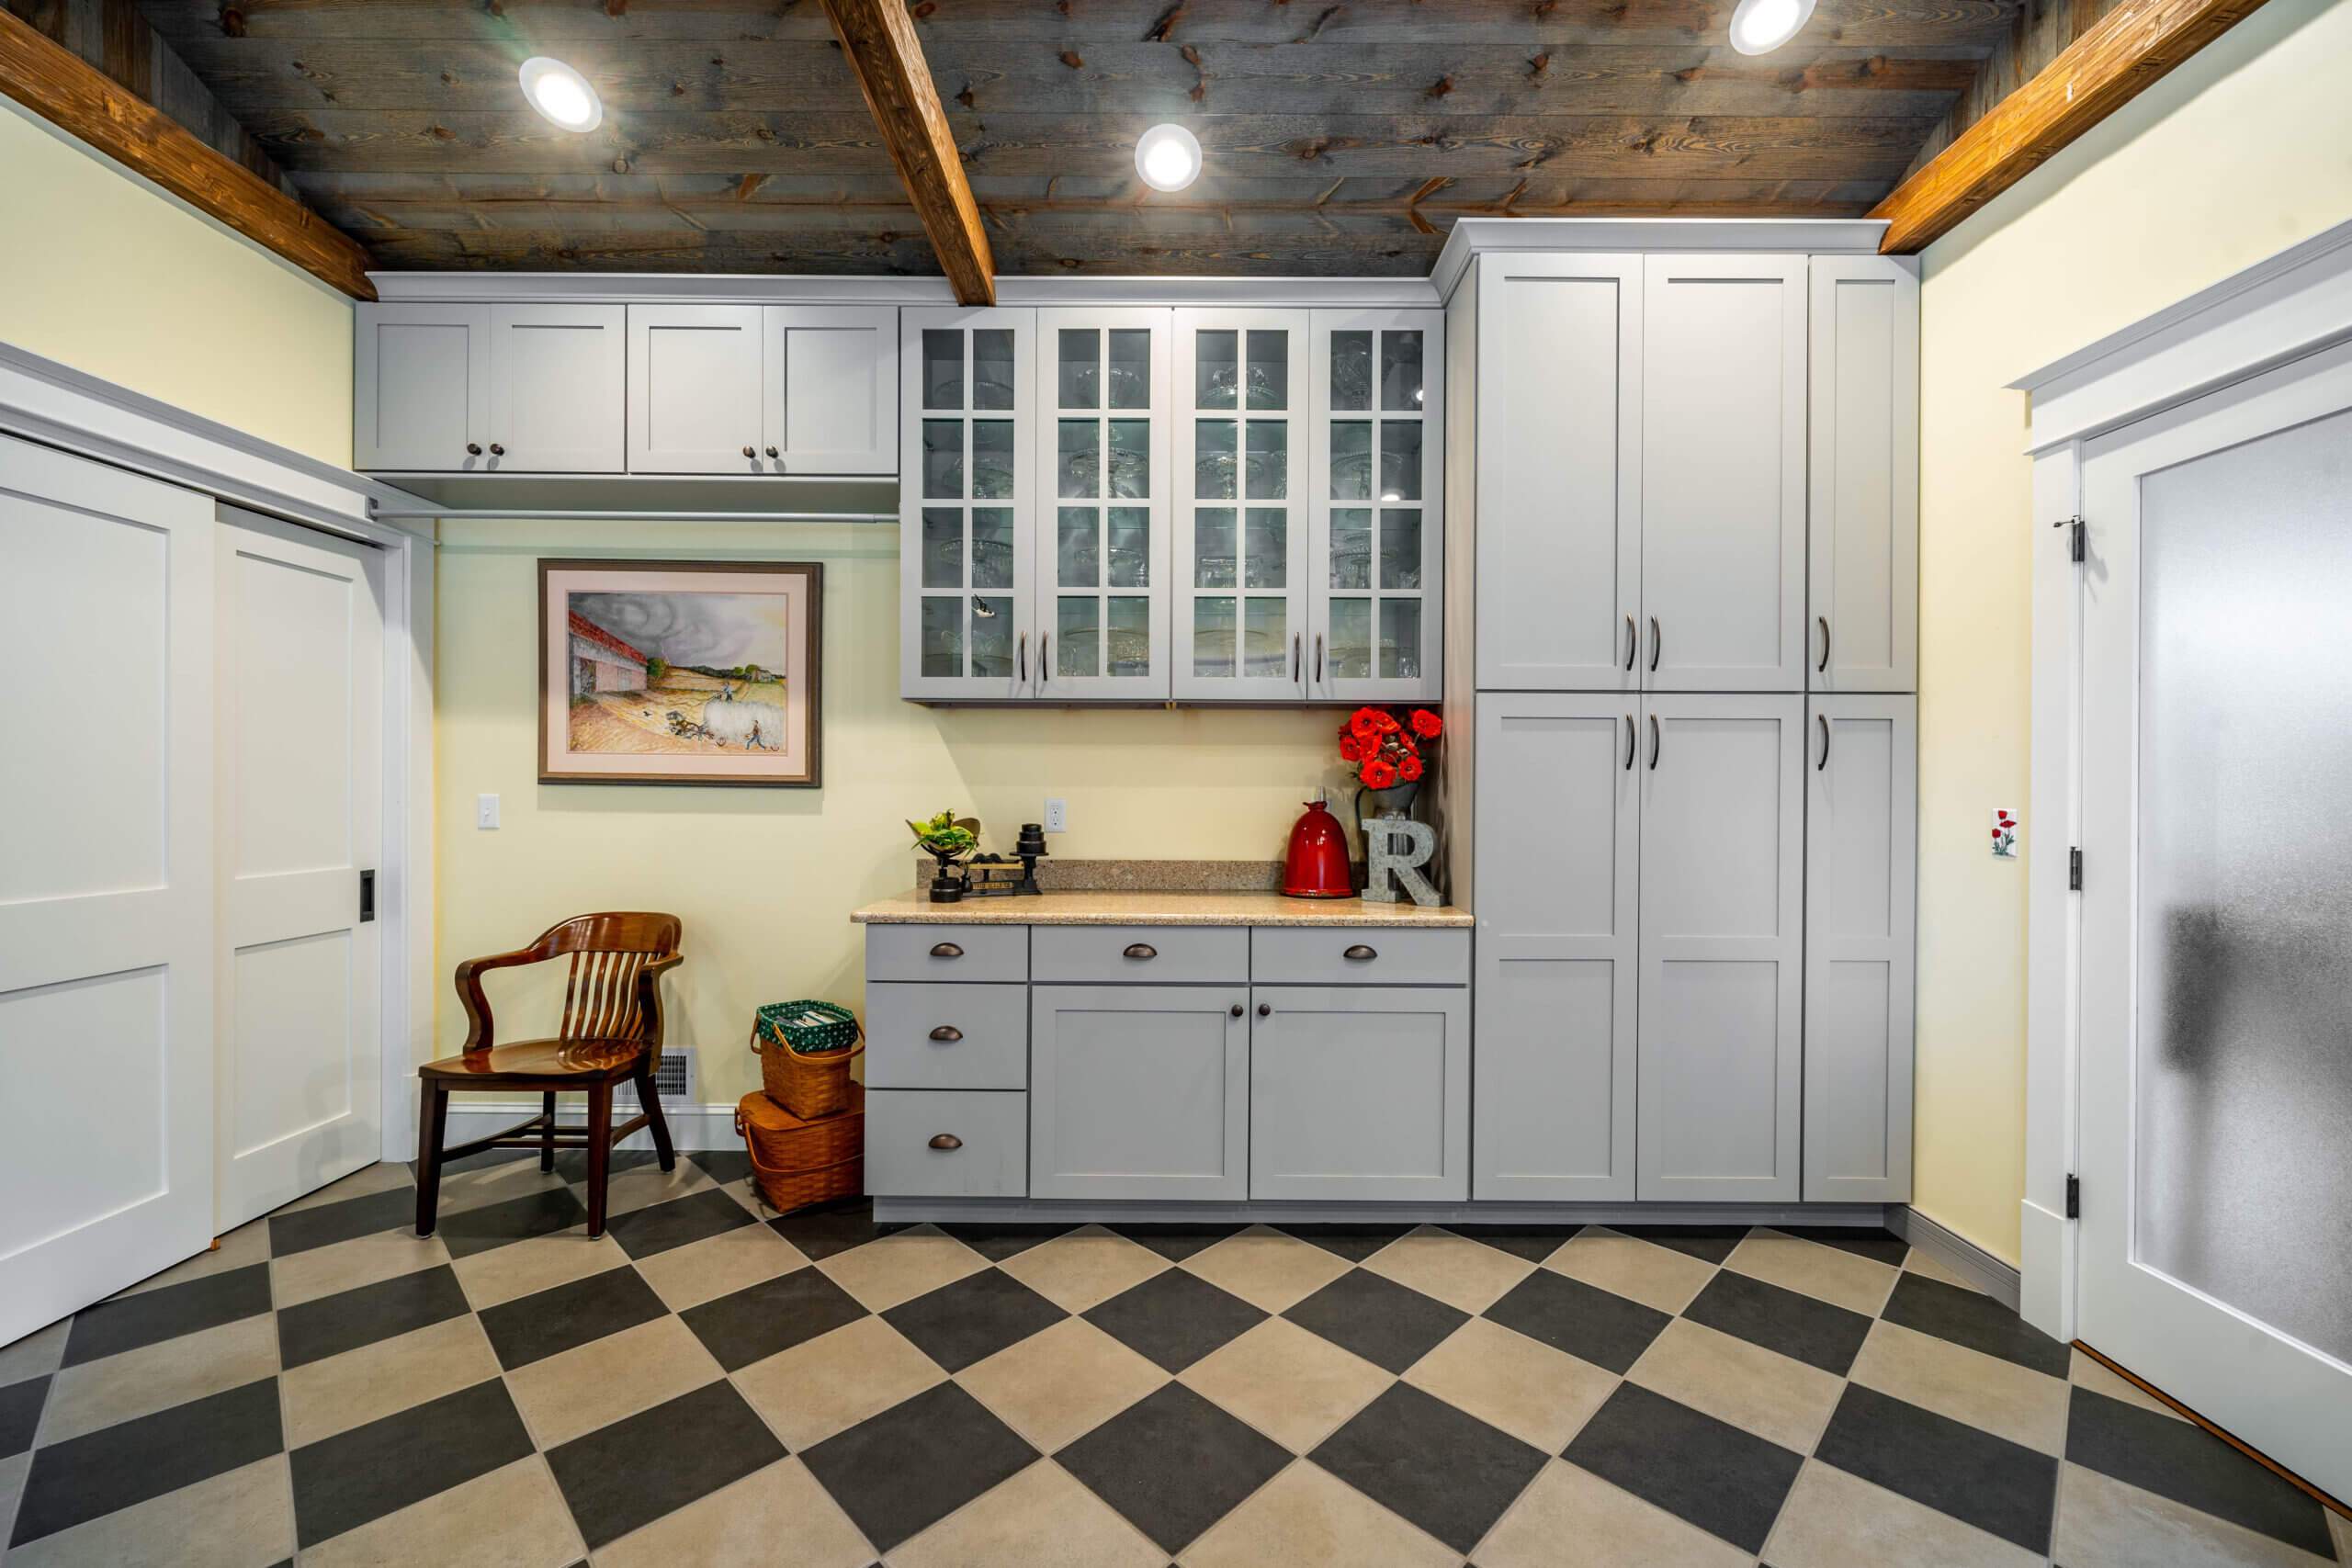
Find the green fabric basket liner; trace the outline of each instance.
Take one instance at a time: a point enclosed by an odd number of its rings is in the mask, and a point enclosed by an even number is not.
[[[861,1031],[853,1012],[845,1007],[821,1000],[806,999],[763,1005],[756,1010],[755,1048],[760,1037],[777,1039],[797,1054],[819,1054],[849,1048],[860,1038]]]

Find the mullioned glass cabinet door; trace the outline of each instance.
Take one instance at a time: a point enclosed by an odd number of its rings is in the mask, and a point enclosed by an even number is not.
[[[1029,309],[924,307],[901,311],[901,695],[915,700],[1024,698],[1035,694],[1037,669],[1033,560],[1035,517],[1029,457],[1033,418],[1030,394],[1036,312]]]
[[[1182,308],[1176,310],[1173,400],[1174,696],[1184,700],[1299,701],[1307,697],[1306,674],[1310,313],[1306,310]]]
[[[1039,698],[1155,701],[1169,698],[1169,310],[1149,308],[1043,309],[1038,313],[1036,470],[1041,491],[1035,558],[1039,673]]]

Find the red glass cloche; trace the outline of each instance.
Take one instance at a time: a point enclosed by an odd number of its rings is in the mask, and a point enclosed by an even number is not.
[[[1343,828],[1321,799],[1308,803],[1294,828],[1289,840],[1283,890],[1286,897],[1315,898],[1343,898],[1354,897],[1348,840]]]

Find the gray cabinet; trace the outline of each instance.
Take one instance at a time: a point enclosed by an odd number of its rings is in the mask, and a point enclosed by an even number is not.
[[[1642,1200],[1784,1201],[1799,1197],[1803,853],[1803,698],[1797,694],[1652,694],[1645,699],[1640,775],[1640,897],[1636,1196]]]
[[[355,467],[366,470],[488,473],[614,473],[623,469],[625,312],[616,305],[394,303],[359,306],[355,321]]]
[[[355,344],[355,467],[361,469],[434,471],[482,471],[488,468],[491,306],[400,304],[357,306]]]
[[[1240,986],[1040,985],[1031,988],[1030,1196],[1034,1198],[1234,1200],[1247,1196],[1250,1041],[1246,988]]]
[[[1634,694],[1483,694],[1477,705],[1476,818],[1482,824],[1475,995],[1476,1041],[1473,1197],[1483,1200],[1562,1201],[1627,1200],[1635,1196],[1635,1073],[1641,784],[1641,699]]]
[[[1902,1202],[1911,1198],[1917,829],[1916,699],[1908,696],[1822,695],[1810,699],[1808,726],[1804,982],[1804,1135],[1803,1196],[1808,1201]]]
[[[624,466],[625,312],[616,305],[518,304],[490,308],[490,409],[487,471],[549,473],[618,473]]]
[[[1815,692],[1907,692],[1916,690],[1918,520],[1918,279],[1916,262],[1899,256],[1815,257],[1811,265],[1810,352],[1811,414],[1808,686]]]
[[[764,472],[798,475],[886,475],[897,472],[899,459],[898,310],[895,306],[771,306],[762,307],[762,415],[761,464]]]
[[[1467,996],[1461,987],[1335,987],[1265,986],[1255,987],[1250,1043],[1249,1195],[1254,1199],[1460,1201],[1469,1197],[1470,1051]]]
[[[1017,1198],[1023,1192],[1026,1151],[1025,1097],[1016,1093],[876,1089],[868,1093],[865,1165],[866,1191],[876,1197]]]
[[[761,472],[763,326],[761,307],[745,305],[663,304],[628,306],[628,468],[633,473],[748,474]]]

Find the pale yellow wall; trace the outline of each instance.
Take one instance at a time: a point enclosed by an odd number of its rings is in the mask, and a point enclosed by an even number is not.
[[[2048,543],[2030,517],[2026,399],[2001,388],[2020,375],[2352,216],[2352,104],[2342,85],[2352,66],[2352,0],[2269,0],[2269,4],[1927,252],[1923,265],[1919,972],[1915,1207],[2005,1258],[2017,1260],[2023,1179],[2024,866],[1988,855],[1989,812],[2027,803],[2030,551]],[[2026,852],[2064,853],[2060,825],[2026,823]]]
[[[352,303],[345,297],[153,189],[4,99],[0,101],[0,340],[327,462],[348,464],[352,432]]]
[[[1019,822],[1038,820],[1048,793],[1069,801],[1070,830],[1048,840],[1053,853],[1081,858],[1280,859],[1300,805],[1318,784],[1340,784],[1331,766],[1338,713],[1294,710],[984,710],[922,707],[898,699],[898,530],[802,525],[572,523],[443,525],[437,577],[438,1046],[460,1046],[465,1024],[445,977],[458,958],[511,949],[566,915],[608,908],[662,909],[683,919],[688,960],[671,978],[670,1041],[700,1049],[705,1103],[728,1102],[757,1084],[757,1066],[743,1047],[755,1004],[813,996],[862,1006],[862,938],[845,919],[856,904],[910,887],[915,872],[904,818],[954,806],[982,818],[989,849],[1006,849]],[[824,563],[822,790],[537,784],[536,558],[547,556],[795,559]],[[549,1029],[553,998],[505,976],[491,979],[493,1004],[514,998],[510,1029]],[[480,793],[502,795],[503,827],[488,833],[473,827]]]

